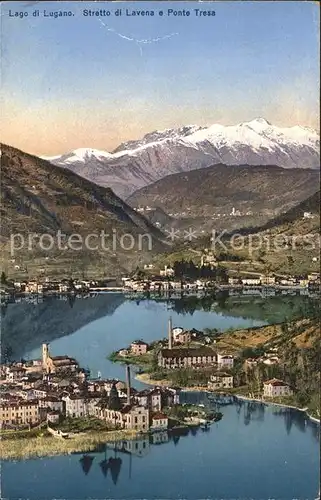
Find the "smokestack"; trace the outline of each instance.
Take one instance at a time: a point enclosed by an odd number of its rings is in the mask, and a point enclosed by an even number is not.
[[[127,393],[127,404],[130,405],[131,399],[131,387],[130,370],[130,366],[128,365],[126,365],[126,375]]]
[[[172,349],[172,319],[170,316],[168,323],[168,345],[169,349]]]

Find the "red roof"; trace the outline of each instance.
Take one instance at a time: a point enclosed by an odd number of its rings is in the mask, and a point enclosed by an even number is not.
[[[152,418],[153,420],[168,419],[168,417],[162,413],[160,412],[158,412],[154,414]]]
[[[272,379],[267,381],[266,381],[262,384],[266,385],[279,386],[287,386],[288,384],[281,380],[277,379]]]

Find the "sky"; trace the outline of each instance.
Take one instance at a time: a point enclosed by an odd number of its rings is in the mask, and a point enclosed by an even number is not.
[[[234,124],[260,117],[280,126],[304,125],[319,129],[319,7],[316,2],[195,2],[2,2],[2,22],[1,141],[36,155],[57,155],[82,147],[94,148],[111,151],[123,141],[140,138],[147,132],[186,125]],[[85,10],[110,10],[110,16],[83,16]],[[127,11],[154,10],[154,16],[125,16]],[[44,17],[44,12],[71,11],[71,17]],[[168,15],[168,9],[190,11],[190,17]],[[196,16],[194,9],[215,10],[215,16]],[[120,7],[123,15],[117,17],[114,12]],[[38,18],[33,13],[37,8],[41,12]]]

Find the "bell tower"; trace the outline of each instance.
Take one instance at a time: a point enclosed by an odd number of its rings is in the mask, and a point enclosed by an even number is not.
[[[42,346],[42,365],[43,369],[47,370],[47,364],[49,356],[49,344],[47,343],[43,343]]]

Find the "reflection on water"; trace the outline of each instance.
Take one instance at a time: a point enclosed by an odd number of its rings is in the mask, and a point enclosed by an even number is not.
[[[290,500],[294,498],[315,499],[318,489],[319,477],[319,426],[307,419],[303,412],[240,400],[233,403],[221,405],[209,400],[206,393],[183,393],[186,402],[197,402],[211,408],[218,407],[223,414],[223,419],[209,426],[208,431],[201,428],[189,428],[164,431],[135,439],[99,444],[91,451],[56,457],[2,463],[2,496],[11,500],[26,498],[30,500],[50,500],[57,498],[84,500],[88,498],[128,500],[146,499],[151,500],[162,498],[197,500],[201,498],[213,499],[250,498],[256,500],[271,498]]]
[[[265,296],[259,295],[248,296],[242,293],[235,296],[230,292],[226,291],[211,295],[172,297],[161,296],[146,297],[142,300],[127,297],[121,293],[114,293],[85,296],[81,298],[73,296],[21,298],[11,303],[1,303],[2,341],[2,357],[16,359],[35,349],[43,343],[69,336],[97,321],[105,322],[120,314],[129,315],[139,323],[139,317],[142,311],[151,315],[172,312],[173,316],[185,321],[186,327],[195,327],[195,323],[202,327],[211,327],[210,316],[222,320],[216,322],[220,328],[243,327],[246,320],[249,327],[272,322],[278,322],[304,315],[308,316],[314,313],[319,303],[313,296],[303,295],[298,292],[294,295]],[[227,318],[231,318],[229,322],[223,321]],[[204,321],[199,321],[202,316]]]
[[[211,432],[219,432],[220,423],[212,424],[213,428],[206,428],[194,427],[155,432],[147,436],[130,440],[125,440],[100,444],[92,451],[84,454],[79,460],[80,470],[87,476],[93,465],[99,467],[104,477],[110,476],[114,485],[116,485],[121,474],[131,480],[135,471],[133,467],[133,459],[146,459],[152,451],[153,447],[172,443],[176,448],[184,440],[190,438],[198,438],[200,434]],[[288,436],[294,426],[301,432],[308,432],[314,441],[319,441],[320,435],[320,427],[308,419],[306,415],[302,412],[287,408],[268,406],[267,404],[240,400],[235,400],[230,406],[239,422],[243,422],[244,426],[249,426],[256,422],[262,424],[265,419],[266,411],[270,416],[283,418],[285,428]],[[186,402],[195,402],[195,399],[206,407],[213,408],[213,402],[207,399],[207,394],[191,393],[183,393]],[[216,402],[214,407],[222,410],[228,406],[224,401],[222,405]],[[129,456],[128,460],[124,463],[123,456]]]

